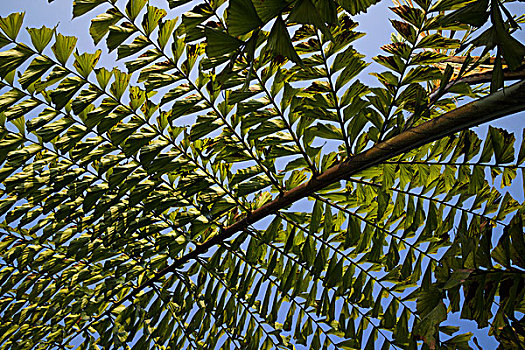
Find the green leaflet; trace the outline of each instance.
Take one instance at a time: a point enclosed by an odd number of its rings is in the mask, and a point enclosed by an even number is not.
[[[324,23],[333,23],[333,18],[322,18],[325,16],[320,15],[319,11],[311,0],[302,0],[295,5],[288,19],[291,22],[295,22],[305,24],[311,24],[320,29],[325,34],[330,34],[326,27]],[[320,5],[325,3],[320,2],[316,2]]]
[[[424,48],[445,49],[454,49],[460,47],[460,42],[457,40],[447,38],[442,36],[438,34],[433,34],[426,36],[421,39],[416,46],[418,48]]]
[[[319,137],[325,139],[331,139],[342,140],[342,134],[340,130],[336,126],[329,124],[318,124],[309,128],[306,133],[307,137],[312,138]]]
[[[206,39],[208,43],[206,47],[206,54],[211,57],[221,56],[232,53],[239,49],[243,42],[221,31],[213,29],[206,27],[205,30]]]
[[[71,106],[75,114],[79,115],[85,111],[96,99],[102,95],[102,91],[91,86],[90,87],[81,91],[76,98],[72,101]]]
[[[438,329],[439,324],[446,319],[447,311],[445,306],[443,303],[439,303],[436,307],[429,312],[417,325],[415,328],[415,333],[424,338],[426,343],[430,346],[435,346],[436,342],[435,335]]]
[[[38,81],[38,80],[34,83],[35,91],[39,92],[43,91],[50,86],[60,81],[66,77],[70,72],[66,69],[59,66],[55,66],[43,81]]]
[[[339,3],[342,7],[352,15],[355,15],[362,12],[367,12],[367,9],[371,6],[379,2],[378,0],[359,0],[355,1],[349,0],[340,0]]]
[[[115,68],[113,71],[113,74],[114,80],[109,89],[112,95],[118,100],[120,99],[126,90],[130,80],[131,76]]]
[[[50,95],[52,101],[55,105],[56,109],[58,110],[62,109],[85,83],[85,81],[78,77],[67,77],[59,84],[58,88],[52,91]]]
[[[19,79],[20,85],[21,83],[22,88],[27,89],[30,85],[36,81],[41,79],[45,72],[49,70],[55,64],[51,60],[46,57],[42,56],[37,56],[31,63],[27,69],[22,75]]]
[[[101,50],[97,50],[94,54],[84,53],[82,54],[74,53],[75,59],[74,66],[79,74],[86,78],[88,77],[95,67],[99,59],[101,54]]]
[[[103,112],[104,110],[111,111],[112,109],[112,112],[108,114],[103,116],[97,126],[97,129],[101,134],[110,130],[115,126],[123,119],[129,115],[130,115],[130,111],[127,109],[120,106],[113,110],[114,106],[108,105],[107,108],[103,108],[97,111],[96,110],[92,112]]]
[[[199,104],[201,97],[197,94],[193,94],[175,102],[171,109],[170,121],[174,120],[184,115],[188,114],[205,109],[206,107]]]
[[[481,161],[486,162],[490,161],[493,155],[494,155],[497,163],[511,163],[514,159],[514,145],[515,140],[514,136],[510,134],[504,130],[491,127],[489,127],[489,132],[482,151],[481,156]]]
[[[56,141],[55,145],[64,152],[68,151],[75,146],[75,144],[83,138],[87,133],[87,129],[83,126],[72,125],[67,131],[60,139]]]
[[[496,37],[501,47],[502,55],[508,63],[509,67],[513,70],[517,68],[522,65],[523,58],[525,57],[525,46],[520,42],[509,34],[504,25],[499,19],[496,15],[495,31],[496,29]]]
[[[108,70],[104,68],[100,68],[100,69],[95,70],[96,74],[96,78],[98,83],[102,89],[105,89],[109,82],[113,74],[113,71],[108,71]]]
[[[149,50],[143,54],[141,55],[135,60],[128,62],[126,62],[126,66],[127,70],[131,73],[136,71],[142,68],[147,66],[162,56],[161,54],[158,50],[154,49],[153,50]]]
[[[10,121],[21,117],[41,104],[40,101],[33,98],[28,98],[9,108],[4,112],[4,115],[8,121]]]
[[[278,17],[275,22],[268,38],[267,48],[276,54],[284,56],[296,63],[301,63],[301,59],[296,52],[292,44],[288,31],[282,18]]]
[[[112,8],[111,8],[105,13],[99,15],[92,20],[89,31],[92,38],[95,44],[98,44],[108,32],[110,27],[118,23],[123,16],[121,13]]]
[[[175,7],[181,6],[191,1],[192,0],[168,0],[168,2],[170,9],[177,8]]]
[[[30,132],[36,130],[42,126],[51,122],[58,114],[55,110],[50,108],[46,108],[40,113],[38,117],[35,117],[30,120],[28,120],[26,125],[27,127],[27,131]],[[17,90],[13,90],[11,91],[15,91]]]
[[[230,0],[227,10],[227,25],[229,34],[236,36],[245,34],[261,26],[264,22],[260,18],[254,5],[251,0]]]
[[[167,12],[163,9],[160,9],[153,6],[147,6],[147,11],[143,18],[142,26],[145,31],[147,35],[151,34],[160,23],[162,18],[166,16]]]
[[[5,17],[0,17],[0,28],[10,39],[14,41],[17,37],[22,25],[25,14],[23,11],[19,13],[13,13],[4,18]]]
[[[130,106],[133,110],[137,110],[144,103],[146,99],[146,92],[137,87],[130,87],[129,95],[130,101]]]
[[[94,9],[105,2],[104,0],[75,0],[73,4],[73,18],[78,17],[83,15]]]
[[[410,70],[406,75],[402,82],[404,84],[409,84],[418,82],[422,82],[432,80],[437,80],[441,78],[441,71],[430,66],[420,66]]]
[[[470,24],[477,27],[480,27],[485,24],[488,19],[490,14],[489,7],[489,0],[483,0],[470,3],[460,9],[455,11],[449,16],[449,20],[454,21]]]
[[[185,38],[186,42],[191,42],[198,39],[202,38],[204,34],[202,26],[205,21],[209,20],[213,13],[213,9],[209,6],[206,2],[205,4],[201,4],[194,7],[191,12],[187,12],[187,13],[183,15],[182,24],[183,34],[187,35]]]
[[[108,188],[107,185],[95,185],[89,189],[86,195],[85,199],[83,203],[83,208],[84,212],[88,212],[100,198],[104,192]]]
[[[7,157],[7,161],[9,162],[11,166],[17,168],[23,165],[27,160],[33,156],[38,152],[42,150],[42,147],[39,145],[31,145],[31,146],[20,149],[16,151],[10,152],[9,156]]]
[[[47,124],[34,132],[45,142],[49,142],[64,131],[71,125],[75,122],[69,118],[63,118],[54,122]]]
[[[363,56],[358,55],[351,57],[353,58],[345,61],[345,68],[338,77],[335,84],[335,89],[338,90],[340,89],[352,79],[356,77],[362,70],[366,68],[367,64],[362,60]]]
[[[190,132],[190,136],[191,140],[197,140],[213,132],[222,126],[223,122],[215,116],[211,115],[209,116],[202,116],[198,118],[196,122],[192,127]]]
[[[148,0],[129,0],[126,5],[126,13],[130,18],[133,22],[136,19],[139,14],[146,4]]]
[[[262,0],[250,0],[253,4],[258,16],[264,24],[266,23],[280,14],[282,10],[286,8],[288,4],[288,0],[283,1],[277,0],[270,0],[266,1]]]
[[[53,46],[52,45],[52,50],[57,60],[64,66],[74,49],[78,38],[71,36],[65,36],[61,34],[56,34],[56,40]]]
[[[2,48],[7,45],[11,42],[9,38],[8,38],[3,34],[0,32],[0,48]]]
[[[145,36],[140,35],[135,38],[131,44],[124,44],[119,46],[118,49],[118,59],[121,59],[135,54],[139,52],[150,44],[150,43]]]
[[[117,105],[112,99],[106,98],[102,102],[98,107],[88,112],[84,121],[89,128],[93,127],[100,123],[104,118],[106,116],[114,109],[115,109]]]
[[[110,52],[118,47],[135,32],[135,28],[132,23],[124,22],[120,25],[110,25],[108,28],[109,34],[106,40],[106,44]],[[97,39],[99,34],[97,32]]]
[[[40,28],[28,28],[27,30],[30,35],[32,43],[36,50],[40,53],[46,48],[51,41],[53,37],[54,31],[53,29],[43,26]]]
[[[129,123],[126,123],[117,125],[112,131],[111,134],[111,138],[112,142],[116,145],[118,145],[123,142],[126,138],[136,131],[143,123],[142,121],[137,120],[133,120]]]
[[[159,33],[158,42],[161,48],[163,50],[169,40],[175,28],[177,21],[176,19],[169,19],[165,21],[160,20],[159,25]]]
[[[13,89],[8,91],[1,96],[0,103],[0,112],[4,112],[11,106],[21,99],[27,95],[23,92],[17,89]],[[5,118],[5,115],[2,116]]]
[[[237,187],[237,191],[240,196],[244,196],[258,191],[270,185],[271,183],[267,177],[263,175],[259,175],[247,181],[240,183]]]
[[[16,47],[6,51],[0,52],[0,77],[4,78],[10,73],[15,70],[30,57],[33,53],[27,46],[20,44],[16,46]]]

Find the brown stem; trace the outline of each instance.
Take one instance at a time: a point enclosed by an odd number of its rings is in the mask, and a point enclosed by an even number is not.
[[[204,243],[198,244],[193,251],[175,260],[172,264],[156,273],[153,277],[116,303],[101,316],[109,314],[112,310],[126,301],[131,299],[141,291],[159,281],[164,276],[183,266],[188,261],[196,259],[210,248],[219,244],[250,225],[287,207],[299,200],[310,196],[329,185],[345,179],[366,169],[379,164],[391,158],[402,154],[421,146],[477,125],[525,110],[525,79],[502,90],[458,108],[403,132],[389,139],[379,143],[369,149],[333,166],[315,178],[286,192],[281,196],[252,212],[244,218],[225,228],[221,232]]]
[[[453,63],[462,64],[467,60],[467,56],[451,56],[442,61],[442,62]],[[494,64],[496,59],[494,57],[490,57],[478,62],[479,64],[484,65],[492,65]],[[472,56],[471,58],[475,61],[479,59],[481,57],[477,56]],[[502,59],[502,64],[506,65],[506,60]],[[525,64],[525,61],[523,61],[523,64]]]
[[[503,90],[465,105],[418,126],[410,129],[363,152],[333,166],[315,178],[286,192],[281,196],[254,211],[244,218],[227,227],[218,234],[207,241],[198,245],[195,250],[178,259],[174,263],[158,273],[159,277],[178,268],[188,261],[194,259],[214,246],[250,225],[289,206],[299,200],[305,198],[329,185],[349,177],[363,170],[379,164],[391,158],[441,138],[483,123],[525,110],[525,80],[523,80]]]
[[[439,89],[430,94],[429,99],[432,105],[442,93],[447,91],[454,85],[462,83],[473,84],[489,83],[492,79],[492,71],[487,71],[487,72],[471,74],[455,80],[449,82],[443,90]],[[521,80],[525,79],[525,65],[514,71],[510,71],[507,67],[503,71],[503,78],[505,81],[516,80]]]
[[[481,73],[471,74],[456,80],[456,83],[461,83],[465,82],[469,84],[473,84],[486,83],[491,82],[492,76],[492,71],[489,71]],[[512,80],[518,80],[525,79],[525,66],[523,66],[518,69],[514,71],[510,71],[509,69],[503,69],[503,77],[505,81]]]

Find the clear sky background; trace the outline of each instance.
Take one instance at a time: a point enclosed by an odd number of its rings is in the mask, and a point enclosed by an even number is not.
[[[105,42],[101,41],[97,47],[94,46],[88,32],[90,21],[93,15],[89,14],[72,20],[72,0],[57,0],[50,4],[45,0],[0,0],[0,16],[5,16],[13,12],[26,11],[24,27],[40,27],[44,24],[48,27],[53,27],[58,24],[58,31],[65,35],[73,35],[79,38],[77,46],[80,52],[87,51],[92,52],[99,47],[105,52]],[[390,0],[384,0],[369,10],[368,14],[360,16],[355,20],[359,22],[358,30],[367,33],[366,37],[357,41],[354,46],[362,53],[366,54],[369,63],[372,57],[380,53],[380,47],[388,43],[390,34],[393,30],[387,18],[392,17],[392,13],[387,8],[393,4]],[[522,129],[525,124],[525,112],[494,121],[491,125],[505,128],[514,132],[517,138],[521,140]],[[481,345],[486,349],[495,348],[496,344],[493,340],[486,337],[479,337],[488,330],[478,332],[470,325],[468,330],[476,332]],[[116,53],[103,55],[99,64],[108,68],[115,67]],[[523,200],[523,194],[520,175],[512,189],[512,193],[515,198],[521,201]],[[519,3],[510,5],[513,13],[525,13],[525,4]],[[165,8],[166,0],[150,0],[150,4]],[[22,31],[19,35],[23,42],[29,43],[29,37],[26,32]],[[483,137],[488,125],[487,124],[477,129]],[[525,42],[525,30],[521,30],[518,35],[521,41]],[[369,83],[376,82],[374,77],[362,79]],[[170,14],[169,17],[174,17],[178,14]],[[119,0],[119,4],[124,2]]]

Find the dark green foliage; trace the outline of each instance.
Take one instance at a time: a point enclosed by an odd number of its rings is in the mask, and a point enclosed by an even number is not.
[[[370,61],[352,46],[363,35],[351,16],[367,11],[377,0],[247,0],[167,1],[163,10],[143,0],[129,0],[124,7],[111,0],[74,0],[72,16],[92,15],[89,31],[95,45],[105,39],[107,53],[114,50],[126,70],[97,67],[101,51],[81,53],[75,48],[77,39],[48,28],[27,28],[32,46],[18,41],[24,15],[18,12],[0,20],[0,317],[0,349],[51,349],[77,346],[81,349],[306,349],[472,349],[479,340],[448,321],[454,316],[473,321],[499,342],[501,350],[525,348],[525,248],[523,203],[510,194],[525,173],[525,134],[520,137],[492,125],[482,138],[461,124],[458,132],[431,142],[444,131],[433,128],[426,141],[392,154],[386,162],[367,163],[377,149],[397,150],[395,143],[429,121],[452,115],[459,110],[457,100],[475,99],[472,109],[503,94],[500,89],[510,77],[522,82],[504,89],[523,93],[525,47],[512,36],[520,22],[500,2],[443,0],[394,3],[391,22],[395,32],[372,68],[378,84],[369,87],[361,78]],[[332,175],[348,163],[359,169],[342,180]],[[183,6],[191,8],[178,20],[169,15]],[[482,57],[470,57],[474,47],[484,47]],[[511,102],[515,110],[524,109],[522,99]],[[475,31],[490,19],[482,34]]]

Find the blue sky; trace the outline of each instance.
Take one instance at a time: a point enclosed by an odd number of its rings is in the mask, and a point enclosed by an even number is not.
[[[58,23],[59,32],[66,35],[76,35],[79,39],[77,47],[81,51],[94,51],[95,47],[88,33],[89,24],[92,16],[88,15],[73,20],[71,13],[72,0],[55,0],[51,5],[45,0],[1,0],[0,11],[0,16],[4,16],[10,13],[24,11],[26,12],[24,27],[40,27],[44,25],[52,28]],[[358,41],[355,46],[358,50],[367,55],[369,61],[372,56],[380,53],[379,47],[389,42],[389,36],[392,30],[386,19],[389,15],[387,8],[392,5],[390,1],[383,1],[378,5],[374,6],[367,15],[362,16],[358,30],[368,33],[366,37]],[[506,128],[514,131],[519,140],[521,135],[521,129],[524,124],[525,113],[512,116],[496,121],[492,125]],[[101,64],[109,68],[115,65],[116,54],[114,53],[102,57]],[[480,342],[489,348],[495,345],[486,339]],[[525,5],[519,4],[516,12],[525,12]],[[515,191],[514,196],[519,199],[523,198],[523,192]],[[152,5],[166,3],[161,0],[151,0]],[[24,42],[29,42],[27,34],[22,32]],[[525,34],[523,30],[518,36],[524,41]],[[516,188],[522,189],[519,178]],[[98,47],[103,49],[103,40]],[[487,125],[479,129],[485,130]],[[374,80],[371,76],[369,82]]]

